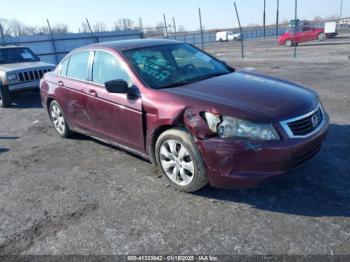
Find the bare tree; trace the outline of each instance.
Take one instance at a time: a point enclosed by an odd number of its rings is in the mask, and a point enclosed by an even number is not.
[[[52,28],[52,32],[56,34],[63,34],[68,33],[68,25],[59,23],[60,24],[55,24]],[[43,31],[42,33],[46,33],[47,31],[46,32],[45,28],[41,28],[42,32]]]
[[[11,35],[11,31],[9,25],[9,21],[6,19],[0,18],[0,26],[2,30],[2,32],[4,35],[5,36],[9,36]]]
[[[27,35],[26,31],[25,26],[22,22],[16,19],[9,21],[9,28],[12,36],[18,37],[22,36]]]
[[[177,30],[179,33],[183,33],[186,32],[185,26],[183,25],[179,25]]]
[[[95,23],[92,27],[92,30],[95,32],[103,32],[107,31],[105,23],[101,22],[99,22]]]
[[[119,30],[129,29],[133,29],[135,28],[135,24],[133,20],[126,18],[122,18],[124,19],[117,19],[119,20],[115,23],[115,27],[119,28]]]
[[[122,29],[123,28],[119,26],[121,25],[117,22],[115,22],[112,29],[114,31],[121,31]]]

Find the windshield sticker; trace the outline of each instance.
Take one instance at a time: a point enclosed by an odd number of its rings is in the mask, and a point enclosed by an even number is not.
[[[26,50],[22,52],[21,55],[24,59],[32,59],[33,57],[31,53]]]
[[[213,60],[211,57],[201,52],[197,52],[195,56],[199,59],[203,60],[204,61],[209,62]]]

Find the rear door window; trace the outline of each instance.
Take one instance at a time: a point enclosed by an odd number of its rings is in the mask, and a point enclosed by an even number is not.
[[[79,80],[87,81],[89,77],[88,69],[88,65],[90,53],[89,51],[85,51],[78,53],[71,56],[69,60],[67,71],[67,77],[68,77]]]

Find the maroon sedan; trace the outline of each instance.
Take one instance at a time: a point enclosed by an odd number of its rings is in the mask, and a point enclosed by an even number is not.
[[[51,120],[59,135],[66,138],[73,132],[79,132],[119,147],[148,159],[157,166],[174,187],[182,191],[191,192],[199,190],[208,183],[213,186],[224,188],[244,188],[254,186],[271,177],[281,175],[292,169],[302,165],[318,153],[327,132],[329,120],[316,93],[302,86],[285,81],[252,73],[236,71],[224,63],[190,45],[175,41],[159,40],[130,40],[92,45],[72,51],[57,67],[55,71],[46,74],[41,82],[41,95],[43,104],[47,109]]]

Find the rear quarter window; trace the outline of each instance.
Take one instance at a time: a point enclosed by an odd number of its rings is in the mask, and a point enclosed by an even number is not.
[[[65,59],[60,65],[59,68],[59,75],[61,76],[65,76],[67,75],[67,71],[70,58]]]

